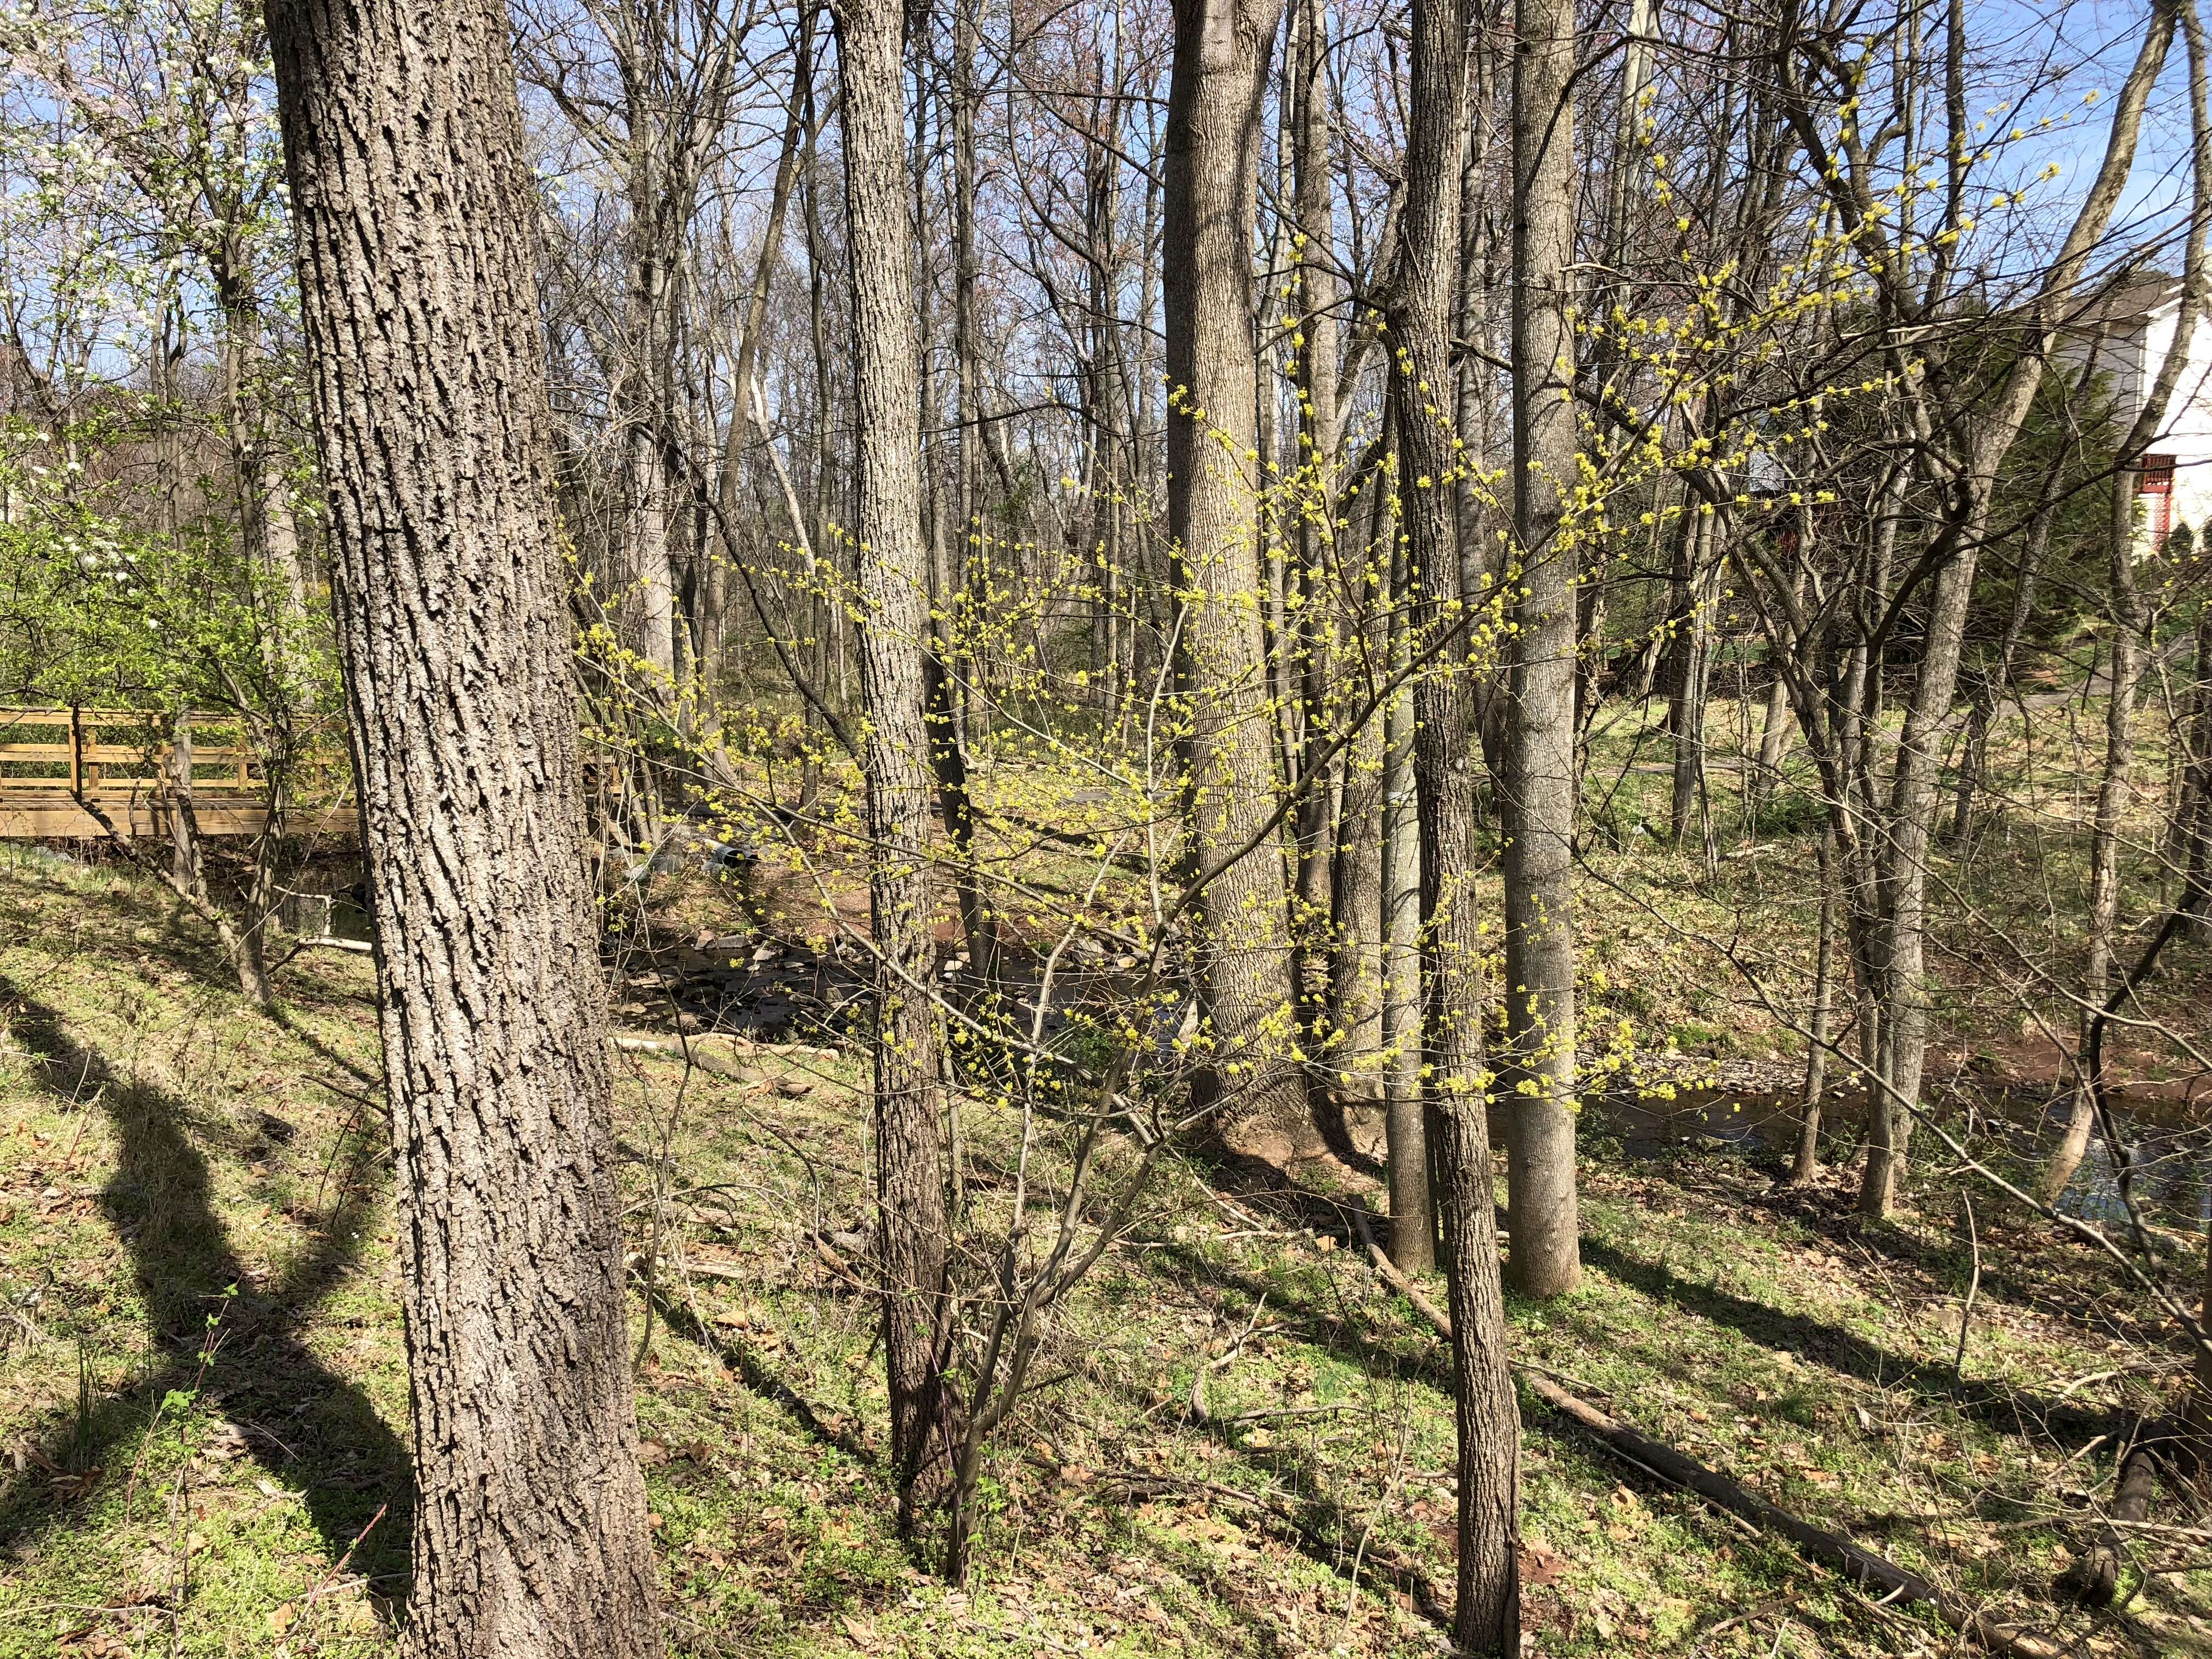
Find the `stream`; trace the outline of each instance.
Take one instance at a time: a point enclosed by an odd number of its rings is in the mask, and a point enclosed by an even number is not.
[[[1684,1087],[1671,1098],[1620,1092],[1594,1097],[1586,1106],[1594,1121],[1620,1136],[1628,1150],[1645,1155],[1686,1144],[1717,1145],[1785,1160],[1793,1156],[1803,1120],[1802,1097],[1793,1092]],[[2124,1097],[2114,1103],[2113,1116],[2133,1174],[2134,1189],[2144,1212],[2170,1224],[2200,1225],[2212,1212],[2206,1173],[2212,1165],[2212,1127],[2203,1104],[2158,1099],[2133,1102]],[[2003,1155],[1989,1160],[2010,1179],[2033,1170],[2061,1140],[2071,1109],[2070,1093],[1994,1087],[1963,1092],[1938,1102],[1936,1121],[1985,1158],[1993,1133]],[[2093,1133],[2087,1152],[2059,1205],[2066,1213],[2100,1224],[2124,1223],[2114,1156],[2102,1135]],[[1832,1093],[1823,1103],[1823,1158],[1841,1155],[1826,1146],[1829,1136],[1845,1131],[1856,1140],[1863,1120],[1863,1095]],[[1923,1127],[1915,1146],[1942,1148]]]

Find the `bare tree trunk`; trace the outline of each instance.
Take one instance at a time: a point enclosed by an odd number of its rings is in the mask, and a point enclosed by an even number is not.
[[[931,761],[952,861],[957,905],[974,981],[987,990],[998,984],[997,932],[975,860],[975,820],[960,696],[956,689],[950,621],[933,625],[925,659],[931,733]],[[963,423],[978,393],[974,286],[976,280],[973,214],[975,152],[973,118],[975,30],[973,0],[957,0],[951,98],[955,140],[955,347]],[[945,526],[933,484],[930,512],[933,543],[933,615],[951,618],[972,526],[963,518],[957,527],[957,556],[945,546]],[[963,425],[955,504],[962,514],[974,512],[973,436]],[[924,365],[928,404],[935,410],[933,380]],[[954,1176],[956,1190],[961,1181],[956,1157]]]
[[[1401,456],[1398,493],[1415,599],[1416,643],[1431,657],[1414,682],[1414,768],[1420,828],[1422,1034],[1429,1119],[1437,1143],[1451,1316],[1458,1466],[1458,1568],[1454,1636],[1462,1653],[1516,1656],[1521,1648],[1517,1562],[1517,1401],[1508,1370],[1489,1140],[1474,811],[1475,755],[1457,546],[1450,337],[1459,260],[1460,177],[1465,131],[1467,20],[1458,0],[1414,0],[1404,214],[1396,257],[1391,334],[1396,344],[1389,388]]]
[[[707,144],[726,112],[742,29],[714,25],[689,29],[665,0],[611,4],[598,0],[595,16],[611,45],[621,94],[623,138],[616,155],[627,194],[629,276],[624,315],[626,357],[613,387],[623,460],[623,540],[639,629],[639,652],[672,695],[679,680],[694,678],[692,617],[678,618],[678,589],[690,585],[696,606],[699,585],[684,583],[679,572],[682,520],[671,462],[678,413],[678,364],[686,289],[685,242],[696,205]]]
[[[2135,472],[2124,466],[2115,473],[2110,524],[2108,615],[2112,622],[2105,758],[2092,819],[2086,960],[2082,981],[2081,1046],[2087,1054],[2088,1026],[2103,1008],[2110,990],[2120,902],[2122,821],[2132,793],[2134,702],[2140,678],[2144,620],[2135,580]],[[2068,1186],[2086,1152],[2095,1120],[2095,1101],[2101,1079],[2086,1075],[2078,1078],[2066,1130],[2037,1177],[2033,1191],[2044,1204],[2054,1204]]]
[[[1906,713],[1887,812],[1889,841],[1882,878],[1887,903],[1875,976],[1881,993],[1882,1017],[1876,1093],[1869,1100],[1869,1145],[1860,1200],[1862,1212],[1878,1218],[1890,1213],[1905,1167],[1926,1044],[1928,994],[1924,974],[1924,924],[1927,854],[1932,837],[1938,729],[1948,720],[1975,562],[1972,550],[1954,552],[1937,579],[1928,624],[1926,651]],[[1986,507],[1971,532],[1978,538]]]
[[[629,328],[634,356],[625,390],[625,421],[623,430],[624,507],[623,543],[638,618],[639,655],[671,685],[676,672],[674,576],[670,556],[669,484],[663,454],[667,414],[659,367],[671,316],[670,276],[651,204],[659,186],[647,169],[633,185],[633,242]]]
[[[301,310],[333,542],[338,623],[375,907],[412,1407],[415,1498],[406,1654],[428,1659],[507,1653],[635,1659],[660,1651],[653,1559],[636,1453],[611,1127],[605,999],[585,862],[580,764],[532,245],[534,181],[523,143],[505,9],[472,0],[424,9],[391,0],[272,0],[268,9],[298,249]]]
[[[1379,713],[1355,731],[1340,762],[1337,783],[1332,790],[1329,917],[1332,951],[1328,1019],[1334,1042],[1330,1063],[1339,1082],[1370,1105],[1382,1091],[1372,1065],[1381,1042],[1382,918],[1384,721]],[[1371,682],[1380,684],[1379,663]]]
[[[807,136],[800,173],[808,270],[810,341],[814,373],[814,452],[811,495],[813,546],[822,550],[824,568],[814,573],[817,587],[810,596],[810,611],[816,624],[817,680],[827,694],[835,660],[839,702],[844,701],[843,605],[835,594],[842,562],[830,532],[832,463],[831,386],[825,300],[826,260],[820,195],[822,188],[814,82],[810,75],[803,85]],[[810,744],[802,777],[802,804],[811,811],[817,799],[821,781],[818,731]],[[818,719],[810,702],[808,714],[810,726]]]
[[[1410,692],[1401,688],[1386,703],[1382,777],[1383,851],[1382,871],[1382,1000],[1381,1039],[1385,1054],[1386,1148],[1391,1221],[1390,1258],[1407,1272],[1426,1272],[1436,1266],[1436,1220],[1431,1194],[1430,1152],[1421,1082],[1421,860],[1419,822],[1413,768],[1413,705]],[[1410,570],[1382,499],[1395,488],[1395,459],[1389,452],[1391,419],[1386,409],[1385,449],[1373,491],[1379,544],[1391,573],[1389,672],[1395,675],[1410,661],[1412,642],[1406,617],[1412,602]]]
[[[960,426],[956,576],[963,597],[957,601],[948,592],[944,602],[949,616],[965,615],[970,634],[980,627],[988,586],[988,550],[982,526],[982,462],[988,434],[982,422],[982,361],[977,305],[980,273],[975,209],[978,184],[978,161],[975,129],[978,0],[953,0],[952,145],[955,235],[954,336]],[[957,725],[963,738],[988,736],[990,707],[978,684],[982,667],[979,653],[953,690]]]
[[[2107,229],[2133,167],[2145,106],[2171,46],[2177,23],[2177,0],[2154,0],[2149,27],[2118,97],[2100,167],[2032,303],[2040,337],[2030,339],[1976,421],[1951,507],[1926,556],[1939,564],[1925,626],[1926,643],[1899,740],[1897,761],[1884,811],[1887,841],[1882,857],[1884,908],[1879,968],[1882,1012],[1881,1091],[1869,1107],[1870,1146],[1859,1200],[1862,1212],[1877,1218],[1890,1213],[1905,1166],[1928,1042],[1929,994],[1924,964],[1927,861],[1938,801],[1936,769],[1951,726],[1964,629],[1978,558],[1986,541],[1997,471],[2021,428],[2056,342],[2058,319]]]
[[[193,735],[191,712],[181,709],[173,720],[167,785],[170,799],[167,823],[171,842],[173,883],[180,888],[196,879],[202,862],[192,817],[194,784]]]
[[[1684,846],[1705,790],[1705,732],[1711,617],[1717,565],[1712,550],[1716,521],[1710,514],[1685,519],[1676,580],[1680,598],[1672,651],[1668,720],[1672,751],[1669,827],[1674,845]]]
[[[1338,761],[1332,804],[1330,922],[1333,953],[1328,1020],[1336,1042],[1334,1071],[1359,1097],[1371,1102],[1382,1092],[1383,1079],[1374,1072],[1374,1059],[1383,1044],[1386,848],[1386,715],[1379,708],[1361,721]],[[1366,485],[1375,512],[1359,568],[1347,577],[1358,596],[1342,659],[1346,669],[1335,694],[1341,706],[1364,708],[1391,674],[1387,625],[1381,613],[1387,597],[1391,526],[1386,514],[1389,495],[1378,466]]]
[[[283,836],[281,787],[273,777],[270,786],[270,823],[255,841],[252,872],[236,915],[218,898],[208,878],[202,836],[195,817],[192,786],[192,742],[190,712],[179,712],[173,722],[166,788],[171,860],[167,870],[142,854],[125,828],[117,824],[92,793],[77,793],[77,803],[100,823],[110,842],[126,859],[164,879],[181,903],[215,932],[219,947],[239,981],[240,991],[256,1008],[265,1011],[275,1007],[275,996],[265,961],[264,938],[273,896],[275,857]]]
[[[2184,365],[2187,364],[2211,275],[2204,268],[2205,221],[2212,216],[2212,176],[2197,182],[2197,210],[2185,258],[2187,284],[2172,343],[2119,449],[2109,522],[2107,613],[2112,624],[2104,764],[2092,820],[2087,952],[2081,996],[2081,1045],[2085,1065],[2102,1069],[2102,1045],[2090,1043],[2090,1024],[2100,1017],[2110,993],[2121,899],[2120,855],[2134,761],[2133,708],[2150,638],[2149,618],[2135,579],[2138,536],[2135,509],[2138,472],[2133,465],[2163,424]],[[2104,1079],[2085,1071],[2078,1080],[2067,1129],[2033,1188],[2042,1202],[2056,1204],[2086,1152]],[[2201,141],[2206,119],[2201,107],[2197,115]]]
[[[307,587],[290,489],[279,450],[270,430],[262,343],[263,321],[243,274],[232,261],[227,250],[214,261],[222,319],[222,417],[237,490],[241,532],[246,555],[256,568],[276,582],[279,606],[295,626],[305,617]]]
[[[744,554],[732,538],[741,514],[744,453],[749,434],[748,416],[758,363],[761,338],[766,327],[770,284],[781,248],[785,220],[811,129],[807,119],[813,76],[815,8],[810,3],[802,7],[794,52],[792,92],[764,227],[732,373],[731,410],[717,485],[718,521],[722,534],[721,561],[711,562],[702,586],[704,595],[702,692],[711,698],[720,659],[726,619],[726,564],[735,564]],[[805,535],[806,527],[794,524],[794,532]]]
[[[1770,659],[1768,665],[1773,675],[1764,712],[1756,769],[1751,782],[1751,800],[1754,811],[1752,828],[1756,829],[1756,810],[1775,800],[1782,785],[1781,764],[1790,744],[1794,723],[1786,681],[1778,665]]]
[[[1216,1065],[1200,1085],[1219,1102],[1219,1135],[1231,1145],[1306,1139],[1311,1134],[1302,1074],[1286,1059],[1294,1008],[1283,851],[1270,823],[1277,803],[1262,621],[1254,600],[1262,586],[1251,273],[1264,70],[1281,0],[1179,0],[1165,154],[1164,289],[1170,403],[1167,419],[1170,528],[1185,597],[1178,678],[1187,726],[1188,811],[1196,877],[1205,882],[1198,906],[1202,986]]]
[[[1515,258],[1512,343],[1515,417],[1514,540],[1518,563],[1506,718],[1507,777],[1503,796],[1509,1099],[1509,1176],[1514,1283],[1527,1295],[1565,1294],[1580,1282],[1575,1146],[1576,951],[1571,889],[1573,819],[1577,793],[1574,720],[1577,617],[1573,533],[1561,527],[1577,471],[1577,410],[1571,398],[1575,180],[1571,85],[1577,47],[1572,0],[1519,0],[1513,94]]]
[[[1334,990],[1343,980],[1329,965],[1344,960],[1330,894],[1339,859],[1332,854],[1347,838],[1335,812],[1349,799],[1370,799],[1350,774],[1351,756],[1327,753],[1333,737],[1329,684],[1338,633],[1333,578],[1340,560],[1337,521],[1341,423],[1336,395],[1339,356],[1327,75],[1327,9],[1322,0],[1297,0],[1285,101],[1289,120],[1299,292],[1293,342],[1299,418],[1297,464],[1308,471],[1305,488],[1293,501],[1297,609],[1291,628],[1301,750],[1296,759],[1302,787],[1295,815],[1302,995],[1310,1000],[1308,1026],[1342,1052],[1354,1041]]]
[[[1802,1123],[1791,1173],[1792,1182],[1802,1184],[1813,1181],[1819,1173],[1819,1143],[1832,1022],[1832,1010],[1837,965],[1839,896],[1837,890],[1835,837],[1832,829],[1824,827],[1819,845],[1820,911],[1814,987],[1809,1027],[1809,1044]]]
[[[920,399],[902,73],[902,10],[895,0],[848,0],[836,9],[843,100],[848,239],[857,374],[861,695],[867,717],[860,760],[866,799],[872,935],[877,956],[873,1109],[884,1293],[883,1330],[902,1526],[940,1498],[947,1483],[952,1404],[942,1376],[951,1328],[946,1283],[947,1222],[943,1168],[940,1036],[930,994],[934,953],[930,836],[930,754],[923,662],[928,633],[928,556],[921,537]]]
[[[2172,831],[2172,866],[2183,873],[2185,886],[2193,878],[2201,887],[2206,871],[2212,866],[2212,605],[2200,605],[2194,639],[2195,681],[2191,710],[2184,726],[2183,773]],[[2212,916],[2201,908],[2192,914],[2185,937],[2198,945],[2212,942]]]

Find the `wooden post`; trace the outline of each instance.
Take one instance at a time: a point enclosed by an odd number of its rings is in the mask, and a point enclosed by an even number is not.
[[[83,790],[82,714],[78,708],[73,706],[70,711],[70,792],[73,796],[81,796]]]

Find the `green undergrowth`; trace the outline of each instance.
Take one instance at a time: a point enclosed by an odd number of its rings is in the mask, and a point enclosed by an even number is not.
[[[641,1349],[637,1398],[672,1649],[685,1655],[1400,1655],[1441,1652],[1454,1566],[1447,1350],[1366,1262],[1346,1206],[1379,1203],[1373,1170],[1325,1160],[1274,1180],[1177,1164],[1076,1298],[988,1466],[975,1573],[951,1590],[894,1533],[874,1315],[852,1279],[871,1190],[858,1057],[801,1044],[757,1048],[738,1081],[624,1054],[618,1097]],[[390,1651],[405,1580],[404,1376],[370,981],[362,958],[311,951],[283,969],[281,1019],[245,1007],[193,927],[124,876],[44,854],[0,860],[0,1656],[368,1655]],[[2212,1653],[2191,1546],[2140,1545],[2117,1614],[2058,1613],[2046,1590],[2111,1475],[2110,1435],[2160,1400],[2177,1364],[2170,1333],[2088,1252],[1985,1205],[1971,1242],[1940,1171],[1916,1171],[1912,1211],[1893,1227],[1861,1224],[1841,1182],[1788,1191],[1741,1158],[1700,1150],[1637,1157],[1591,1127],[1585,1140],[1585,1289],[1556,1304],[1510,1305],[1515,1358],[1784,1506],[2093,1653]],[[1880,1609],[1790,1550],[1649,1479],[1524,1397],[1523,1580],[1532,1654],[1942,1654],[1954,1638],[1907,1611]],[[1014,1122],[979,1107],[969,1114],[969,1260],[1008,1218]],[[1976,1247],[1983,1266],[1962,1369],[1953,1363]]]

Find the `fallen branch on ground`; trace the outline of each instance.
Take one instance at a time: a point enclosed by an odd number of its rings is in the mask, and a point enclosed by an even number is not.
[[[684,1060],[715,1075],[739,1082],[756,1083],[762,1081],[752,1071],[739,1066],[733,1054],[722,1053],[720,1045],[735,1041],[720,1034],[696,1036],[662,1036],[658,1034],[617,1031],[612,1037],[617,1052],[650,1054]]]
[[[2125,1551],[2119,1528],[2137,1526],[2146,1522],[2155,1489],[2160,1450],[2170,1437],[2170,1426],[2162,1423],[2142,1423],[2118,1460],[2117,1483],[2109,1517],[2100,1528],[2095,1541],[2060,1575],[2054,1588],[2058,1595],[2085,1607],[2105,1607],[2114,1601]]]

